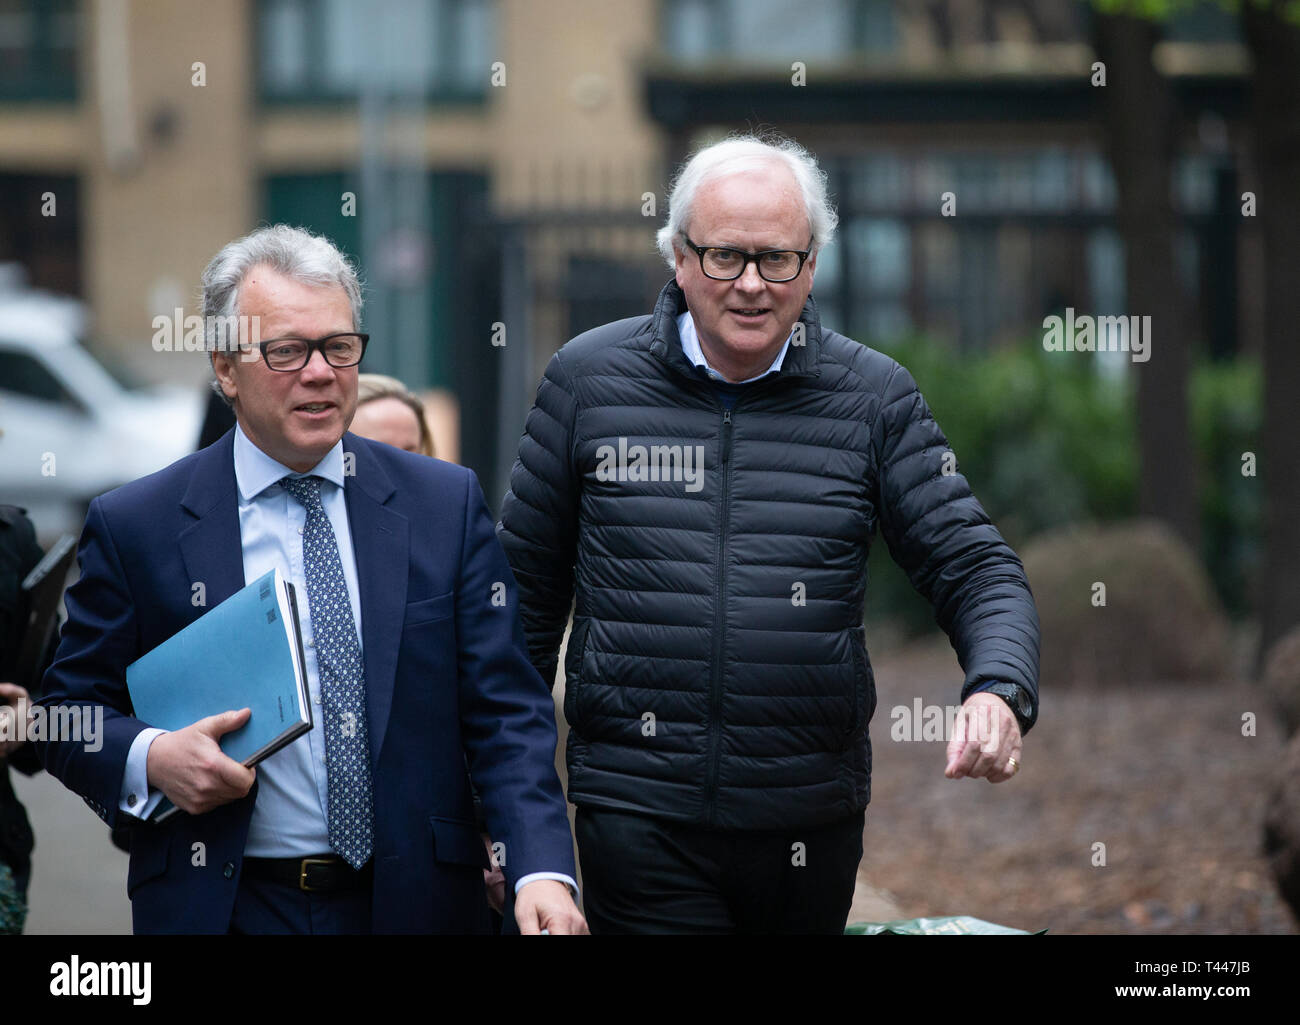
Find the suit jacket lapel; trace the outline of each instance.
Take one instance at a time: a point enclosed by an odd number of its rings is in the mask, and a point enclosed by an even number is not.
[[[232,429],[214,444],[198,453],[195,469],[181,505],[196,521],[180,533],[179,540],[183,559],[193,594],[197,595],[193,585],[203,584],[203,603],[192,607],[191,621],[237,592],[244,586],[243,558],[238,513],[237,487],[234,469]]]
[[[345,499],[359,582],[368,724],[372,768],[376,768],[390,716],[406,598],[409,560],[409,523],[406,517],[385,506],[396,491],[390,478],[371,453],[366,442],[349,433],[344,435],[345,467]]]

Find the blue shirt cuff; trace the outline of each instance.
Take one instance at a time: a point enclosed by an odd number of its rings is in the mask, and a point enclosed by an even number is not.
[[[521,888],[531,882],[544,879],[550,879],[563,882],[570,888],[571,894],[575,901],[578,899],[579,892],[576,882],[573,878],[563,874],[550,872],[537,872],[525,875],[518,880],[515,887],[515,892],[517,896]]]

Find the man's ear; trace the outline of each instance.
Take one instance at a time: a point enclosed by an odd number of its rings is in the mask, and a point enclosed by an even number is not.
[[[220,352],[214,352],[211,358],[212,368],[224,395],[233,402],[237,395],[237,384],[235,376],[234,361],[228,353]]]
[[[675,271],[675,280],[679,287],[684,287],[683,279],[683,271],[686,259],[683,249],[678,240],[674,238],[672,245],[674,255]]]

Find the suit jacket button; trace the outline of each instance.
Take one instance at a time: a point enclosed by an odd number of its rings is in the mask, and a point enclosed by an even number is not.
[[[223,867],[223,875],[226,879],[230,879],[233,877],[235,868],[233,862],[226,862]]]

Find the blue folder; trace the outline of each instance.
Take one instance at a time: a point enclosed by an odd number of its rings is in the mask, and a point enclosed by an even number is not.
[[[148,725],[174,731],[226,710],[252,709],[246,725],[219,738],[220,748],[231,758],[251,767],[310,730],[313,723],[305,676],[301,634],[293,586],[273,570],[251,583],[127,667],[126,680],[136,716]],[[159,821],[175,809],[165,799],[150,819]]]

